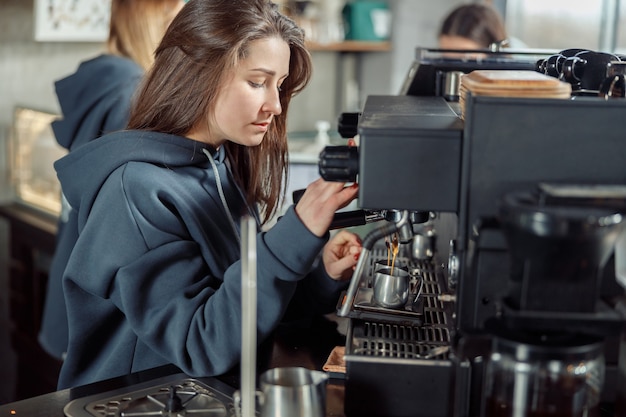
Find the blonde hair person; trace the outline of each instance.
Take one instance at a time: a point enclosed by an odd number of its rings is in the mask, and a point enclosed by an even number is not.
[[[53,122],[52,126],[57,142],[72,153],[77,148],[107,133],[125,128],[128,120],[132,98],[141,79],[154,60],[154,52],[171,21],[184,5],[184,0],[111,0],[110,32],[105,53],[82,62],[74,73],[56,82],[55,88],[62,115],[60,119]],[[53,357],[63,359],[66,350],[68,333],[65,302],[61,284],[61,278],[71,251],[78,235],[73,210],[65,203],[57,230],[57,246],[50,270],[39,341],[42,347]]]
[[[111,6],[111,18],[109,34],[107,42],[107,51],[111,54],[129,58],[146,70],[152,65],[154,58],[154,52],[170,22],[185,3],[179,0],[113,0]]]

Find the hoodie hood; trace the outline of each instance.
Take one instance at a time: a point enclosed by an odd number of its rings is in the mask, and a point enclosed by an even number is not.
[[[102,55],[82,63],[75,73],[55,83],[55,88],[62,114],[62,119],[53,122],[52,127],[59,144],[67,149],[72,150],[78,146],[104,134],[125,128],[128,120],[132,97],[144,73],[143,69],[133,61],[126,58],[110,55]]]
[[[65,196],[70,205],[74,209],[88,213],[90,208],[102,185],[110,174],[118,168],[131,161],[150,163],[173,168],[196,165],[206,167],[209,163],[202,149],[206,149],[214,155],[215,163],[224,164],[225,152],[222,146],[217,152],[207,145],[184,137],[163,133],[143,131],[120,131],[102,137],[88,143],[55,162],[54,166]]]

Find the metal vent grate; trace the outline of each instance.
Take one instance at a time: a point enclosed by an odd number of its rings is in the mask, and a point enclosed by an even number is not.
[[[126,387],[73,400],[64,407],[64,414],[69,417],[101,417],[181,416],[188,415],[201,416],[224,417],[234,416],[232,396],[234,389],[213,378],[191,378],[183,374],[176,374]],[[173,396],[179,401],[180,411],[168,411],[168,405]]]
[[[424,283],[421,296],[424,304],[424,323],[420,326],[394,321],[351,320],[351,345],[346,353],[356,355],[383,358],[420,359],[437,349],[429,358],[440,359],[447,359],[447,350],[441,347],[450,347],[451,339],[451,333],[449,327],[452,321],[449,317],[451,313],[450,306],[439,299],[439,295],[443,293],[443,272],[437,270],[436,265],[433,261],[409,261],[407,257],[398,257],[397,264],[420,274]],[[386,260],[386,248],[375,248],[372,252],[369,270],[363,272],[372,277],[374,267],[377,262]]]
[[[209,415],[204,413],[209,413],[216,416],[227,416],[227,409],[224,403],[215,398],[215,394],[207,388],[192,380],[186,380],[176,384],[157,387],[144,391],[122,395],[118,397],[109,398],[103,401],[91,403],[85,409],[94,416],[136,416],[161,415],[168,414],[162,409],[171,389],[175,386],[177,394],[187,409],[185,410],[187,414]]]

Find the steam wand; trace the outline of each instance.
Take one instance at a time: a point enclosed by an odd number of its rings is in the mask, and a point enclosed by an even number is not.
[[[412,228],[409,218],[409,212],[405,210],[399,220],[394,223],[389,222],[384,224],[380,227],[371,231],[363,240],[362,245],[362,251],[351,279],[345,298],[337,315],[341,317],[347,317],[350,311],[350,308],[353,303],[359,283],[363,274],[365,262],[374,246],[377,241],[383,238],[399,231],[403,234],[402,232]]]

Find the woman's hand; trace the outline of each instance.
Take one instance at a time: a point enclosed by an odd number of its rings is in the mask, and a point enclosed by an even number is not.
[[[300,219],[309,230],[317,236],[321,237],[327,232],[336,211],[348,205],[358,195],[358,185],[355,183],[349,186],[344,183],[338,182],[328,182],[320,178],[309,185],[301,198],[297,204],[295,210]]]
[[[362,248],[361,241],[358,235],[344,230],[337,233],[325,246],[322,253],[322,259],[327,273],[333,280],[349,280],[359,258]]]

